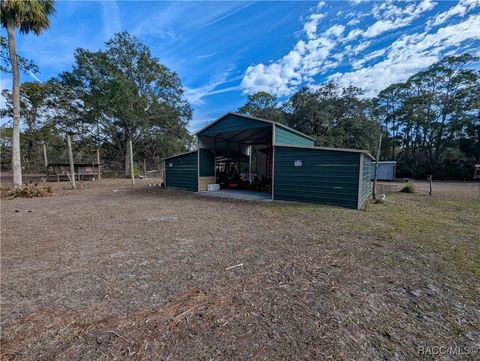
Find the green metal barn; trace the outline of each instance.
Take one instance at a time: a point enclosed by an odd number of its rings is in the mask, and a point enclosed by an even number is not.
[[[233,195],[245,195],[245,199],[265,199],[295,201],[336,205],[350,208],[359,209],[363,207],[370,194],[370,176],[373,157],[366,151],[362,150],[318,147],[314,147],[314,139],[282,124],[267,120],[235,113],[228,113],[196,133],[198,150],[176,155],[165,159],[165,188],[201,192],[219,186],[220,190],[208,194]]]

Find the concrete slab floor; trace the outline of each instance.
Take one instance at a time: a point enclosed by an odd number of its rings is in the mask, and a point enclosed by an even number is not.
[[[271,193],[245,190],[222,189],[218,191],[211,191],[199,192],[198,194],[202,196],[212,197],[217,198],[227,198],[243,200],[252,200],[267,201],[271,201]]]

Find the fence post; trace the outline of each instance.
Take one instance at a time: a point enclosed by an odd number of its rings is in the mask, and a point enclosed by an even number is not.
[[[97,159],[97,173],[98,171],[97,179],[100,180],[101,178],[101,173],[100,156],[100,150],[101,149],[97,148],[97,153],[96,151]]]
[[[44,161],[45,169],[45,173],[48,174],[48,162],[47,153],[46,144],[43,140],[42,145],[43,143],[43,151]]]
[[[76,189],[75,173],[74,169],[74,165],[72,149],[71,140],[70,135],[67,135],[67,141],[69,157],[70,169],[70,178],[73,190],[74,189]]]

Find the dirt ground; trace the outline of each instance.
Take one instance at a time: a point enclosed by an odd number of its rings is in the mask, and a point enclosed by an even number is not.
[[[327,359],[338,360],[391,360],[434,359],[478,360],[480,355],[480,205],[477,200],[480,185],[473,183],[436,183],[432,197],[426,195],[425,183],[418,183],[418,194],[388,194],[386,204],[369,204],[365,212],[335,207],[282,202],[260,202],[214,199],[147,186],[156,180],[142,180],[134,187],[128,186],[128,180],[104,180],[83,185],[76,191],[68,190],[68,183],[54,184],[55,194],[48,198],[1,200],[1,358],[7,360],[227,360],[243,359],[266,360]]]

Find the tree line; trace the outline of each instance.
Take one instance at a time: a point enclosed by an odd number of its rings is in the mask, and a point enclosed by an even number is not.
[[[126,176],[130,174],[128,144],[131,139],[137,160],[147,160],[150,167],[168,155],[186,150],[191,145],[191,136],[187,129],[192,113],[191,107],[183,97],[183,89],[178,75],[170,70],[151,54],[150,49],[129,33],[121,32],[105,43],[105,50],[93,51],[77,49],[74,56],[75,61],[71,71],[66,71],[45,82],[23,82],[20,87],[20,117],[24,126],[21,139],[22,164],[27,168],[37,168],[42,162],[41,143],[46,142],[50,160],[66,160],[65,136],[69,133],[73,138],[76,161],[91,161],[95,158],[96,150],[100,149],[102,157],[111,168],[118,170],[121,165]],[[12,93],[8,90],[2,90],[7,104],[1,111],[2,117],[13,117],[14,105]],[[3,132],[2,159],[8,161],[10,145],[7,140],[12,128],[4,128]]]
[[[73,69],[61,73],[46,82],[20,82],[20,72],[37,73],[39,68],[31,61],[16,54],[15,30],[38,35],[49,27],[49,17],[54,11],[54,2],[50,0],[1,1],[1,24],[7,31],[8,39],[0,37],[1,72],[12,72],[12,91],[5,90],[1,93],[6,100],[6,106],[0,110],[2,118],[12,119],[12,123],[2,126],[0,147],[2,164],[12,163],[14,186],[22,185],[21,167],[32,168],[42,163],[39,144],[46,144],[50,161],[66,160],[65,138],[67,134],[72,136],[77,161],[91,161],[98,150],[112,168],[121,168],[128,175],[130,162],[127,146],[132,141],[136,160],[147,160],[152,163],[174,153],[183,151],[192,147],[192,137],[187,128],[193,111],[183,95],[183,88],[177,74],[169,69],[153,56],[149,48],[127,32],[118,33],[106,43],[104,50],[92,51],[80,48],[75,51]],[[238,112],[265,118],[286,124],[315,138],[316,145],[324,146],[366,149],[374,153],[381,135],[382,141],[380,160],[397,160],[398,177],[424,177],[430,174],[437,178],[469,179],[473,170],[473,165],[480,162],[480,73],[478,67],[479,58],[465,54],[458,56],[449,56],[401,83],[390,85],[373,98],[366,97],[362,89],[353,86],[341,87],[332,81],[313,87],[304,87],[287,99],[279,99],[265,91],[252,94]]]
[[[478,64],[480,58],[467,54],[457,56],[448,56],[423,71],[417,73],[404,82],[390,85],[373,98],[365,97],[363,90],[355,87],[341,87],[333,81],[323,84],[314,89],[305,87],[294,94],[287,100],[282,102],[274,96],[265,92],[260,92],[250,95],[245,105],[239,108],[239,112],[282,122],[315,138],[318,146],[326,146],[367,149],[374,155],[381,132],[382,142],[380,160],[397,160],[397,176],[421,178],[431,175],[437,178],[450,179],[471,179],[474,164],[480,163],[480,72],[475,70],[473,65]]]

